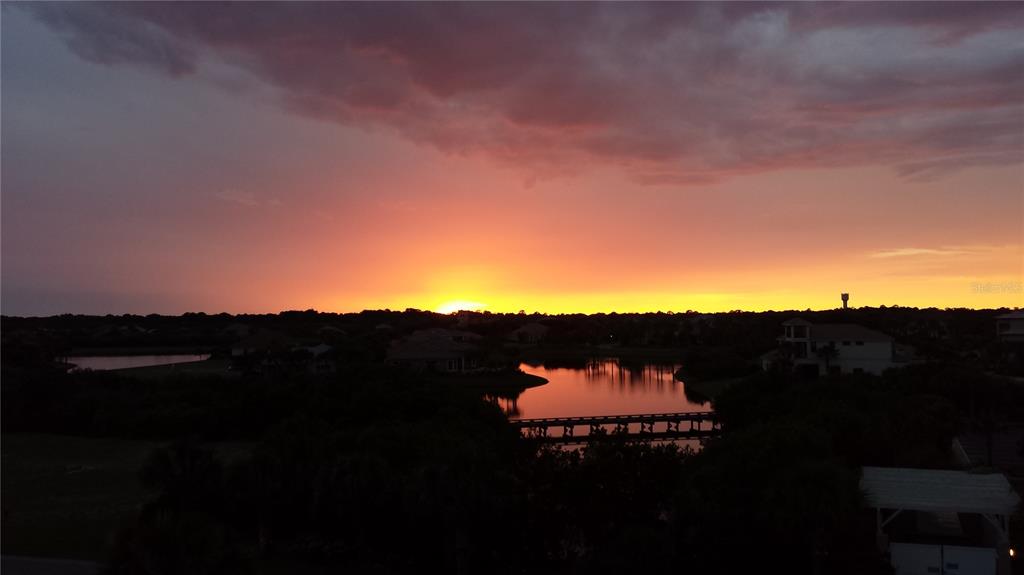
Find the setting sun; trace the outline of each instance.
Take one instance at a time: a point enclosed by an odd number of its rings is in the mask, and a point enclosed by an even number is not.
[[[460,300],[452,300],[443,303],[436,308],[437,313],[448,314],[460,311],[478,311],[486,308],[487,304],[472,301]]]

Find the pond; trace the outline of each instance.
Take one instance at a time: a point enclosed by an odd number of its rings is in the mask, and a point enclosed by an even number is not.
[[[614,357],[575,362],[527,361],[520,365],[520,370],[548,379],[548,384],[524,390],[520,393],[498,398],[499,403],[512,419],[520,419],[677,412],[710,411],[711,404],[698,398],[687,398],[684,383],[673,378],[680,364],[622,362]]]
[[[113,370],[165,365],[201,361],[208,359],[210,354],[171,354],[169,355],[144,355],[122,356],[72,356],[66,358],[66,362],[75,365],[74,369]]]

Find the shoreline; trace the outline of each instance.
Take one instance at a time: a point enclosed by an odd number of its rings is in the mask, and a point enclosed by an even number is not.
[[[430,381],[438,383],[468,388],[486,390],[523,390],[544,385],[550,382],[547,379],[539,376],[519,371],[517,372],[443,375],[430,377]]]
[[[625,347],[580,345],[561,347],[523,347],[518,350],[522,361],[532,360],[567,359],[573,360],[606,359],[661,361],[677,363],[682,361],[686,349],[680,348],[646,347]]]
[[[216,346],[206,346],[178,347],[168,346],[134,347],[90,347],[72,348],[65,357],[125,357],[157,355],[196,355],[211,354]]]
[[[730,378],[726,378],[710,380],[688,380],[680,378],[678,373],[673,377],[684,384],[686,393],[705,399],[712,402],[722,393],[730,388],[734,385],[748,379],[755,374],[751,374]]]

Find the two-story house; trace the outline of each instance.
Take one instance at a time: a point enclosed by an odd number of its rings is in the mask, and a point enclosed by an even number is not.
[[[883,333],[855,324],[814,324],[799,317],[783,322],[783,335],[779,338],[780,352],[791,360],[795,369],[813,371],[818,374],[881,373],[885,370],[896,365],[896,350],[893,338]]]

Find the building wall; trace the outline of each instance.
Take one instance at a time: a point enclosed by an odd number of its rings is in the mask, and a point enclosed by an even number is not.
[[[1002,341],[1014,342],[1019,341],[1024,341],[1024,319],[1018,318],[997,319],[997,334]]]
[[[859,344],[855,341],[850,341],[848,346],[846,342],[836,342],[835,346],[839,353],[839,358],[844,361],[886,360],[891,361],[893,354],[893,344],[890,342],[874,342],[866,341]]]
[[[847,359],[841,360],[839,364],[841,372],[845,374],[854,373],[860,370],[861,372],[879,375],[887,369],[894,366],[894,362],[890,359],[881,359],[875,358],[873,359]]]
[[[838,340],[833,341],[814,339],[813,326],[785,326],[784,334],[780,341],[789,346],[794,354],[794,364],[798,366],[815,365],[820,375],[826,375],[829,369],[837,369],[843,374],[861,372],[879,375],[887,369],[894,366],[894,343],[890,341]],[[826,367],[826,361],[818,355],[818,349],[831,344],[836,348],[836,355],[827,362],[829,368]]]
[[[851,341],[848,346],[845,342],[840,342],[836,345],[839,352],[838,362],[842,373],[853,373],[859,370],[868,373],[879,375],[885,370],[893,366],[893,358],[894,352],[893,343],[888,341],[876,342],[866,341],[859,345],[856,341]]]
[[[830,368],[838,368],[841,374],[848,374],[860,371],[877,375],[894,366],[893,355],[893,344],[889,342],[864,342],[862,346],[853,342],[848,346],[844,346],[841,341],[836,343],[837,356],[827,362]],[[827,374],[826,361],[818,356],[816,351],[809,351],[807,358],[795,359],[794,363],[798,365],[817,365],[819,374],[823,375]],[[817,342],[817,347],[821,347],[821,342]]]
[[[895,366],[895,363],[889,359],[831,359],[828,364],[831,369],[838,369],[841,374],[850,374],[860,372],[877,375],[881,375],[885,370]],[[794,364],[798,366],[803,365],[817,365],[819,375],[827,375],[826,363],[823,359],[815,358],[809,358],[802,360],[795,360]]]
[[[841,373],[846,374],[861,371],[878,375],[894,365],[893,359],[894,349],[891,341],[865,341],[851,340],[830,342],[815,341],[811,347],[819,349],[823,346],[833,344],[837,352],[836,357],[830,359],[828,363],[832,367],[838,367]],[[824,359],[819,359],[820,366],[820,373],[825,373],[825,363]],[[813,349],[810,353],[810,358],[817,358],[817,351]]]

